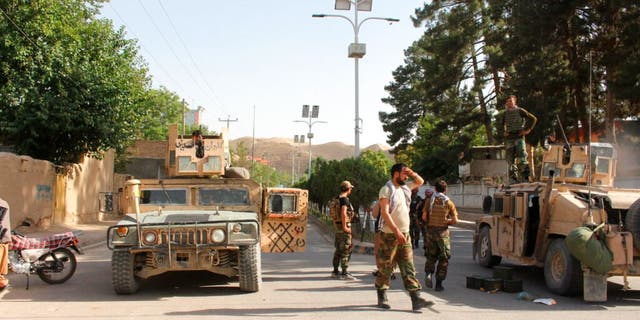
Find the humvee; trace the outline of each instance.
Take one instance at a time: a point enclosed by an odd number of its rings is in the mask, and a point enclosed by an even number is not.
[[[562,295],[573,295],[583,292],[585,301],[606,301],[607,277],[618,275],[625,277],[625,288],[627,276],[640,276],[640,190],[615,188],[614,183],[617,158],[614,146],[607,143],[572,144],[552,144],[543,156],[540,181],[504,185],[496,191],[489,206],[491,214],[483,217],[477,221],[473,244],[473,256],[483,266],[489,267],[499,264],[504,260],[521,265],[535,266],[544,268],[545,283],[552,292]],[[607,274],[597,274],[576,259],[570,252],[564,238],[576,228],[603,224],[606,245],[613,255],[612,268]]]
[[[225,168],[226,143],[223,135],[186,138],[177,135],[177,126],[173,125],[169,131],[169,140],[165,164],[168,179],[131,179],[125,183],[120,205],[126,216],[108,229],[108,246],[112,251],[112,285],[117,294],[131,294],[139,290],[141,280],[172,271],[190,271],[203,270],[238,280],[241,291],[254,292],[259,291],[261,283],[261,252],[278,253],[305,251],[308,196],[308,190],[293,188],[264,188],[249,178],[245,168]]]

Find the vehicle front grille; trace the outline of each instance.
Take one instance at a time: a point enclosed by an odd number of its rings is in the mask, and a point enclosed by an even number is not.
[[[142,232],[142,237],[144,238],[146,233],[151,232],[155,233],[156,237],[156,241],[155,244],[145,242],[146,245],[168,246],[169,244],[174,245],[179,245],[188,246],[199,245],[214,244],[210,235],[213,230],[220,229],[220,227],[169,227],[165,228],[144,228]]]
[[[200,229],[196,230],[192,229],[187,230],[183,229],[179,229],[165,229],[161,230],[159,239],[160,239],[161,244],[167,244],[170,240],[171,244],[185,245],[207,244],[209,239],[208,240],[209,229]]]

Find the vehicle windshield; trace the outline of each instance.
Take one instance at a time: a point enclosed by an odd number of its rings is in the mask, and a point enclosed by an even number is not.
[[[200,188],[198,191],[198,205],[203,206],[226,205],[249,205],[249,193],[247,189],[241,188]]]
[[[140,204],[165,205],[187,205],[187,189],[147,189],[141,191]]]

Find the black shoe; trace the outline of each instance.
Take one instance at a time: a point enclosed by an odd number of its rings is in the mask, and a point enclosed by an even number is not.
[[[384,290],[378,289],[377,292],[378,301],[377,302],[377,307],[384,309],[390,309],[390,305],[388,304],[388,300],[386,294],[386,290]]]
[[[444,289],[442,285],[442,281],[444,280],[436,280],[435,292],[436,291],[443,291]]]
[[[432,274],[431,273],[427,273],[425,279],[425,287],[428,288],[433,288]]]
[[[333,272],[332,270],[331,277],[332,278],[338,279],[340,276],[340,275],[338,270],[334,270]]]
[[[419,292],[417,291],[412,291],[414,292],[410,292],[410,295],[412,303],[412,310],[415,312],[420,313],[422,308],[429,307],[435,304],[434,303],[433,301],[426,300],[423,298],[419,296]]]

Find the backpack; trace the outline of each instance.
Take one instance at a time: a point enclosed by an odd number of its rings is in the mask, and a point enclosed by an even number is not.
[[[336,223],[341,222],[341,207],[340,202],[338,197],[336,197],[331,200],[329,204],[329,215],[333,222]]]

